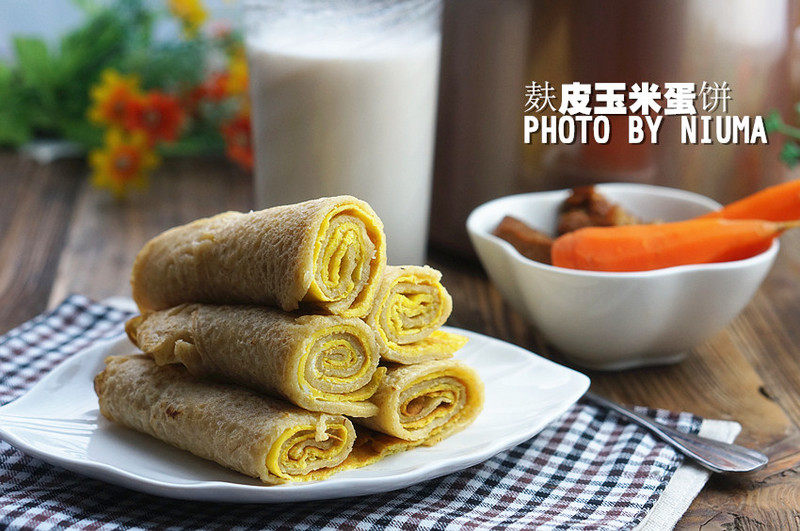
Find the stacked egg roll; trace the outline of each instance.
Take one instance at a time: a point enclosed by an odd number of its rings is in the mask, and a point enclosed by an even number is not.
[[[379,357],[372,331],[361,319],[316,315],[296,315],[264,307],[185,304],[171,309],[153,312],[130,319],[125,328],[132,342],[155,360],[158,365],[183,364],[193,376],[214,378],[248,387],[256,391],[279,396],[307,410],[358,417],[373,416],[378,408],[368,400],[376,390],[386,369],[378,367]]]
[[[357,436],[351,453],[338,469],[356,468],[368,465],[394,454],[421,446],[432,446],[469,426],[481,412],[484,402],[484,386],[477,373],[469,367],[454,359],[430,361],[412,365],[392,364],[372,400],[380,409],[375,416],[367,418],[355,418]]]
[[[342,416],[308,412],[284,402],[258,395],[242,388],[195,379],[182,367],[176,365],[159,367],[148,357],[138,355],[111,357],[106,360],[106,367],[95,379],[95,389],[99,399],[101,413],[110,420],[147,434],[204,458],[269,483],[323,478],[340,468],[350,454],[355,440],[355,432],[351,421]]]
[[[436,360],[412,365],[391,365],[371,401],[380,409],[375,416],[356,420],[359,424],[406,441],[414,441],[426,445],[432,445],[463,429],[473,421],[482,409],[484,400],[483,383],[473,369],[455,360]]]
[[[368,204],[348,195],[313,200],[249,213],[228,212],[173,228],[151,239],[136,256],[131,279],[133,297],[142,312],[167,309],[185,303],[248,304],[276,306],[288,311],[307,305],[327,313],[352,317],[364,317],[369,313],[386,261],[385,240],[382,223]]]
[[[390,454],[423,445],[432,445],[471,424],[483,406],[483,384],[473,370],[449,357],[466,343],[466,338],[440,330],[452,311],[452,300],[435,269],[425,266],[387,267],[383,225],[369,205],[350,196],[339,196],[247,213],[228,212],[173,228],[150,240],[135,258],[131,280],[134,298],[142,314],[127,322],[126,330],[132,342],[147,355],[110,357],[94,382],[102,414],[109,419],[268,483],[321,479],[336,471],[368,465]],[[346,415],[360,423],[356,429]]]
[[[441,272],[428,266],[387,266],[384,271],[373,307],[366,320],[375,332],[382,358],[391,362],[409,364],[449,357],[466,343],[467,339],[462,336],[439,330],[452,312],[452,298],[441,283]]]

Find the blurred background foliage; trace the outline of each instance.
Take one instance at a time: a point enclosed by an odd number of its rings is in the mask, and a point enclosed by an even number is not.
[[[55,46],[48,44],[44,37],[16,36],[12,38],[13,58],[0,62],[0,145],[17,147],[35,138],[65,139],[89,148],[102,144],[103,131],[87,119],[91,87],[98,83],[104,70],[113,69],[125,73],[135,73],[144,89],[158,89],[181,95],[200,84],[206,74],[209,55],[241,39],[239,34],[230,33],[221,38],[199,33],[192,37],[173,41],[155,40],[152,34],[156,18],[169,15],[165,2],[162,10],[154,10],[141,0],[116,0],[101,3],[94,0],[72,0],[85,14],[85,23],[62,36]],[[192,154],[211,149],[222,150],[223,144],[218,125],[219,116],[212,114],[196,116],[189,131],[165,150],[170,154]]]

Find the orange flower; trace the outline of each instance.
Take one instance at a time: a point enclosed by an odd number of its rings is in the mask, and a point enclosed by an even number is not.
[[[159,162],[157,155],[152,151],[145,134],[140,132],[125,133],[115,128],[106,132],[105,145],[102,149],[91,151],[89,161],[93,169],[92,182],[96,187],[108,189],[117,197],[123,197],[131,188],[141,188],[146,184],[148,174]]]
[[[126,110],[125,125],[129,130],[145,132],[152,144],[160,140],[169,142],[176,141],[184,120],[184,112],[176,97],[160,92],[152,91],[139,98],[129,101]]]
[[[222,131],[226,146],[226,154],[233,160],[247,170],[252,170],[254,162],[253,157],[250,116],[245,113],[240,113],[233,119],[222,125]]]
[[[228,94],[228,87],[230,74],[227,72],[215,72],[210,75],[203,85],[204,93],[205,97],[213,101],[219,101],[225,98]]]
[[[123,126],[128,103],[140,97],[141,93],[138,80],[135,76],[124,76],[115,70],[107,69],[102,73],[100,82],[92,88],[90,93],[92,104],[88,111],[89,118],[95,123],[114,126]]]

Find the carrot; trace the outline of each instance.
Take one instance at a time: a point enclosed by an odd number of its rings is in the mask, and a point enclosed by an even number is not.
[[[700,218],[750,219],[759,219],[771,221],[787,221],[800,219],[800,180],[794,180],[767,188],[728,205],[720,210],[706,214]]]
[[[616,272],[645,271],[683,265],[722,262],[742,259],[753,256],[768,249],[774,239],[787,229],[800,226],[800,221],[779,223],[757,220],[696,219],[686,221],[662,224],[607,227],[589,227],[566,234],[556,239],[552,248],[552,263],[556,266],[582,270]]]

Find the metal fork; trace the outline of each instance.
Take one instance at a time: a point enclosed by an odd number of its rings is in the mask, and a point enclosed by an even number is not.
[[[648,429],[660,438],[671,445],[685,455],[693,459],[702,466],[716,473],[748,472],[760,469],[768,463],[768,457],[760,452],[737,445],[718,441],[682,432],[662,424],[651,418],[637,413],[605,398],[587,391],[584,397],[598,405],[605,407],[634,422]]]

